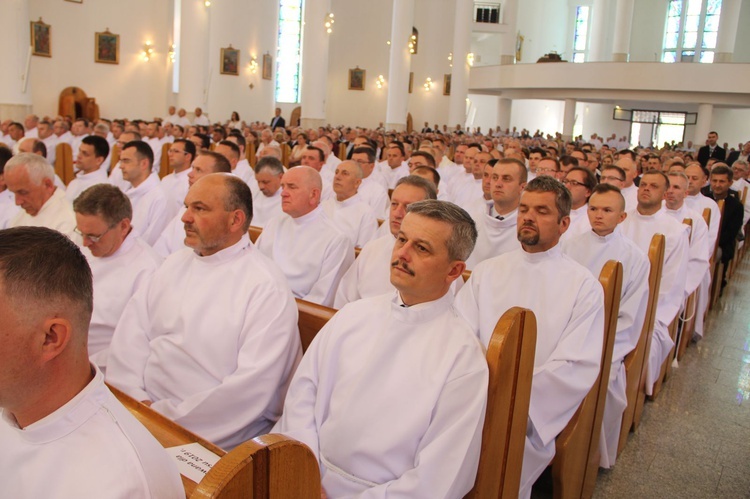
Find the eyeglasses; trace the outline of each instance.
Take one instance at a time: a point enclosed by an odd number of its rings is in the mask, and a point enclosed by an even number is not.
[[[567,185],[574,186],[585,186],[585,184],[575,180],[571,179],[566,179],[562,180],[562,183],[567,186]]]
[[[618,181],[623,182],[626,180],[615,176],[601,176],[600,179],[600,181]]]
[[[548,168],[537,168],[537,173],[543,173],[541,174],[548,173],[557,173],[557,170]]]
[[[74,232],[80,236],[84,239],[87,239],[93,243],[97,243],[113,228],[118,224],[116,223],[107,228],[102,234],[96,235],[86,234],[80,231],[78,227],[75,227]]]

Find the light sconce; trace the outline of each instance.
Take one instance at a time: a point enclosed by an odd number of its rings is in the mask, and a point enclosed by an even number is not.
[[[452,63],[453,59],[453,54],[454,53],[450,52],[448,58],[450,68],[451,67],[454,65]]]
[[[469,65],[469,66],[473,66],[474,64],[475,57],[474,53],[469,53],[466,58]]]
[[[205,7],[210,7],[211,5],[211,0],[205,0],[204,3]]]
[[[386,44],[390,46],[391,45],[391,41],[389,39],[388,41],[387,39]]]
[[[333,13],[329,13],[325,16],[324,21],[324,25],[328,34],[332,33],[332,27],[335,21],[334,19],[334,15]]]
[[[378,76],[376,80],[376,85],[378,89],[381,89],[385,84],[385,80],[382,74]]]
[[[427,77],[423,86],[426,92],[427,90],[427,92],[431,91],[432,81],[433,80],[429,77]]]
[[[153,49],[152,45],[150,41],[146,41],[143,47],[142,53],[142,57],[144,61],[149,61],[153,54]]]
[[[409,50],[411,54],[414,54],[415,52],[415,46],[417,39],[416,35],[412,34],[414,35],[411,35],[408,46],[409,46]]]
[[[251,55],[251,59],[249,65],[250,72],[253,74],[256,74],[258,69],[258,65],[257,58],[256,56]]]
[[[168,54],[168,59],[169,57],[170,62],[174,63],[176,55],[175,46],[174,44],[171,44],[170,47]]]

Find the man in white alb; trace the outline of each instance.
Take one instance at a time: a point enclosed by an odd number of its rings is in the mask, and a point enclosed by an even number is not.
[[[490,190],[493,201],[493,206],[482,212],[477,212],[472,214],[477,225],[478,234],[477,243],[473,252],[466,262],[467,270],[473,270],[480,262],[520,248],[517,236],[517,223],[518,207],[523,190],[526,184],[527,174],[525,166],[518,160],[510,158],[498,160],[492,170],[490,181]]]
[[[348,236],[353,246],[360,248],[375,237],[378,227],[377,218],[370,205],[366,203],[358,193],[358,189],[362,181],[363,171],[355,161],[348,160],[340,163],[336,168],[333,182],[334,198],[323,201],[321,205],[326,214],[342,232]]]
[[[359,164],[363,172],[363,176],[362,183],[358,189],[359,195],[368,203],[379,218],[381,218],[387,214],[390,206],[387,183],[378,170],[375,169],[375,152],[371,147],[367,146],[353,148],[351,156],[351,160]]]
[[[364,246],[358,256],[342,278],[337,290],[333,308],[341,309],[345,304],[363,298],[375,296],[393,291],[388,271],[391,260],[392,249],[409,205],[418,201],[437,199],[437,192],[432,182],[415,175],[411,175],[400,179],[392,194],[388,220],[384,224],[388,230],[386,234],[371,241]]]
[[[328,218],[320,205],[321,179],[317,171],[309,167],[299,166],[286,171],[281,182],[281,205],[283,214],[272,219],[267,223],[256,244],[263,253],[277,263],[286,276],[295,297],[329,307],[333,305],[335,293],[341,278],[354,260],[354,250],[348,237]]]
[[[10,498],[71,497],[125,497],[178,499],[186,497],[179,473],[165,450],[112,394],[105,385],[103,373],[89,362],[86,337],[93,304],[93,292],[91,271],[77,246],[58,232],[43,227],[20,227],[0,231],[0,329],[3,339],[0,348],[0,467],[2,478],[2,496]]]
[[[362,497],[461,498],[472,488],[477,471],[486,403],[487,367],[481,345],[453,306],[451,283],[460,278],[476,237],[475,225],[466,212],[451,204],[433,200],[411,204],[392,249],[390,280],[398,291],[354,302],[341,309],[321,330],[306,353],[291,383],[281,419],[273,430],[305,442],[319,460],[324,494],[328,497]]]
[[[570,169],[561,181],[569,190],[571,194],[571,211],[570,216],[571,220],[569,228],[561,238],[563,241],[567,239],[592,230],[587,211],[587,204],[593,190],[597,184],[596,176],[589,170],[583,167],[578,166]]]
[[[123,179],[131,184],[130,188],[125,191],[133,207],[133,216],[132,223],[141,236],[148,244],[153,245],[157,240],[178,209],[171,201],[161,185],[158,175],[152,172],[153,157],[151,148],[144,141],[133,141],[125,144],[120,154],[119,164],[122,171]]]
[[[529,498],[534,483],[554,457],[556,436],[564,429],[597,378],[600,366],[604,323],[603,291],[598,281],[587,269],[563,254],[558,241],[569,225],[570,193],[557,179],[542,175],[527,184],[521,198],[518,213],[518,237],[522,248],[482,262],[475,269],[466,284],[457,295],[456,306],[478,335],[482,344],[487,345],[499,317],[511,307],[518,306],[533,310],[537,321],[537,338],[528,422],[519,497]]]
[[[103,165],[109,154],[109,145],[104,138],[95,135],[91,135],[84,138],[81,143],[78,156],[76,160],[76,166],[78,170],[76,177],[68,184],[65,195],[68,201],[72,203],[83,191],[92,186],[97,184],[108,183],[108,177],[107,172]]]
[[[650,265],[647,256],[630,240],[623,236],[619,226],[626,217],[624,198],[617,187],[602,183],[594,189],[588,204],[588,215],[591,230],[565,240],[562,245],[565,254],[587,268],[598,278],[604,265],[610,260],[619,261],[623,267],[623,275],[618,317],[599,447],[600,453],[600,467],[607,468],[614,466],[618,448],[622,418],[627,402],[626,390],[627,384],[624,359],[637,345],[644,322],[648,296],[648,281]]]
[[[665,252],[654,325],[654,330],[648,360],[648,371],[645,390],[650,396],[654,384],[661,372],[661,366],[674,346],[674,342],[670,336],[668,328],[682,306],[685,296],[688,256],[688,227],[668,216],[662,206],[669,183],[668,177],[660,171],[652,170],[643,174],[638,190],[638,204],[635,210],[630,211],[622,227],[624,235],[633,241],[647,255],[654,234],[661,234],[665,235]]]
[[[284,173],[284,169],[280,160],[271,156],[265,156],[258,161],[255,168],[255,178],[260,192],[253,194],[253,206],[254,210],[253,225],[259,227],[263,227],[273,218],[283,214],[281,207],[281,181]]]
[[[195,117],[193,121],[193,125],[210,126],[210,122],[209,118],[205,115],[200,107],[197,107],[194,112],[195,113]]]
[[[10,149],[0,144],[0,229],[4,229],[8,227],[11,220],[19,213],[20,209],[15,203],[15,195],[6,187],[4,171],[6,163],[12,158],[12,153]]]
[[[77,224],[76,231],[83,240],[83,253],[89,261],[94,281],[94,307],[89,330],[88,345],[90,360],[105,372],[110,342],[116,326],[128,301],[136,291],[150,280],[151,275],[162,262],[162,258],[146,243],[141,239],[131,226],[132,208],[129,199],[116,187],[109,184],[97,184],[84,191],[73,203]]]
[[[225,449],[230,449],[251,438],[268,432],[279,416],[288,384],[301,352],[297,323],[297,308],[282,272],[252,245],[247,234],[252,217],[251,194],[246,184],[231,174],[210,174],[199,180],[190,190],[185,201],[188,208],[184,215],[186,248],[168,257],[146,286],[137,291],[126,307],[112,340],[107,370],[107,381],[183,426]]]
[[[406,154],[403,143],[395,141],[388,144],[386,151],[386,162],[380,167],[380,172],[386,181],[389,189],[393,189],[401,178],[409,175],[409,168],[405,161]]]
[[[638,201],[638,186],[634,185],[634,181],[638,174],[637,166],[630,154],[622,154],[614,165],[622,169],[625,174],[625,179],[621,191],[626,203],[626,210],[629,212],[636,208]]]
[[[196,155],[196,149],[194,144],[190,141],[183,139],[177,139],[171,145],[167,152],[172,172],[165,176],[161,180],[161,186],[172,202],[176,205],[178,209],[183,206],[183,202],[189,188],[189,182],[188,177],[191,167]]]
[[[328,171],[323,168],[325,164],[325,151],[319,147],[313,146],[307,146],[303,151],[301,155],[301,166],[306,166],[312,168],[320,174],[322,186],[321,197],[321,202],[329,199],[336,198],[332,188],[333,178],[333,173]]]

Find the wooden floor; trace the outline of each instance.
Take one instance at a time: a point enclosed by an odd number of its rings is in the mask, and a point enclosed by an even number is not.
[[[647,403],[638,432],[630,435],[627,446],[612,470],[600,470],[594,498],[750,498],[750,257],[746,257],[739,266],[715,309],[708,314],[705,339],[691,345],[656,401]]]

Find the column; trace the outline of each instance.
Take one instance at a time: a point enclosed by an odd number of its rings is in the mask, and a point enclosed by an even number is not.
[[[573,138],[573,132],[575,119],[576,103],[576,99],[565,99],[564,113],[563,120],[563,124],[562,137],[564,141],[571,141]]]
[[[324,25],[326,17],[330,11],[330,0],[305,0],[304,15],[301,90],[301,127],[306,128],[315,128],[325,125],[326,121],[325,108],[329,53],[329,36]]]
[[[468,90],[470,67],[467,61],[467,56],[470,51],[473,8],[473,0],[455,0],[455,13],[453,49],[453,62],[451,82],[451,94],[449,98],[449,109],[448,126],[452,131],[459,123],[464,129],[466,124],[466,100],[468,96]]]
[[[507,31],[502,36],[500,65],[509,65],[515,63],[517,28],[517,22],[518,0],[509,0],[503,5],[502,20],[507,27]]]
[[[498,100],[498,107],[497,126],[500,126],[502,132],[506,130],[510,128],[511,119],[512,101],[511,99],[501,97]]]
[[[393,5],[391,36],[386,117],[385,130],[405,131],[408,103],[408,87],[411,58],[408,44],[412,31],[414,16],[414,8],[415,0],[394,0]],[[415,87],[419,87],[419,83],[415,81]]]
[[[721,12],[716,51],[714,61],[718,63],[727,63],[731,62],[736,40],[742,0],[722,0]]]
[[[185,109],[192,119],[195,107],[200,107],[207,113],[208,94],[212,72],[218,73],[218,68],[214,68],[211,72],[208,67],[209,55],[210,7],[206,7],[202,1],[188,0],[176,0],[181,2],[181,16],[180,39],[178,48],[180,89],[177,99],[176,107]]]
[[[21,122],[25,116],[31,112],[31,80],[26,81],[29,77],[30,67],[29,8],[27,0],[3,0],[3,13],[0,17],[0,60],[4,61],[3,69],[0,73],[0,115],[5,119],[12,119]]]
[[[616,22],[614,27],[613,46],[612,61],[619,62],[628,62],[633,18],[634,4],[634,0],[617,0],[616,5],[616,12],[615,16]]]
[[[590,37],[588,53],[588,62],[601,62],[607,60],[606,53],[606,35],[608,30],[606,24],[607,15],[606,17],[607,0],[593,0],[590,27]]]
[[[713,105],[711,104],[699,104],[698,109],[697,118],[693,136],[694,147],[697,149],[703,145],[704,145],[708,134],[711,130],[712,125]]]

